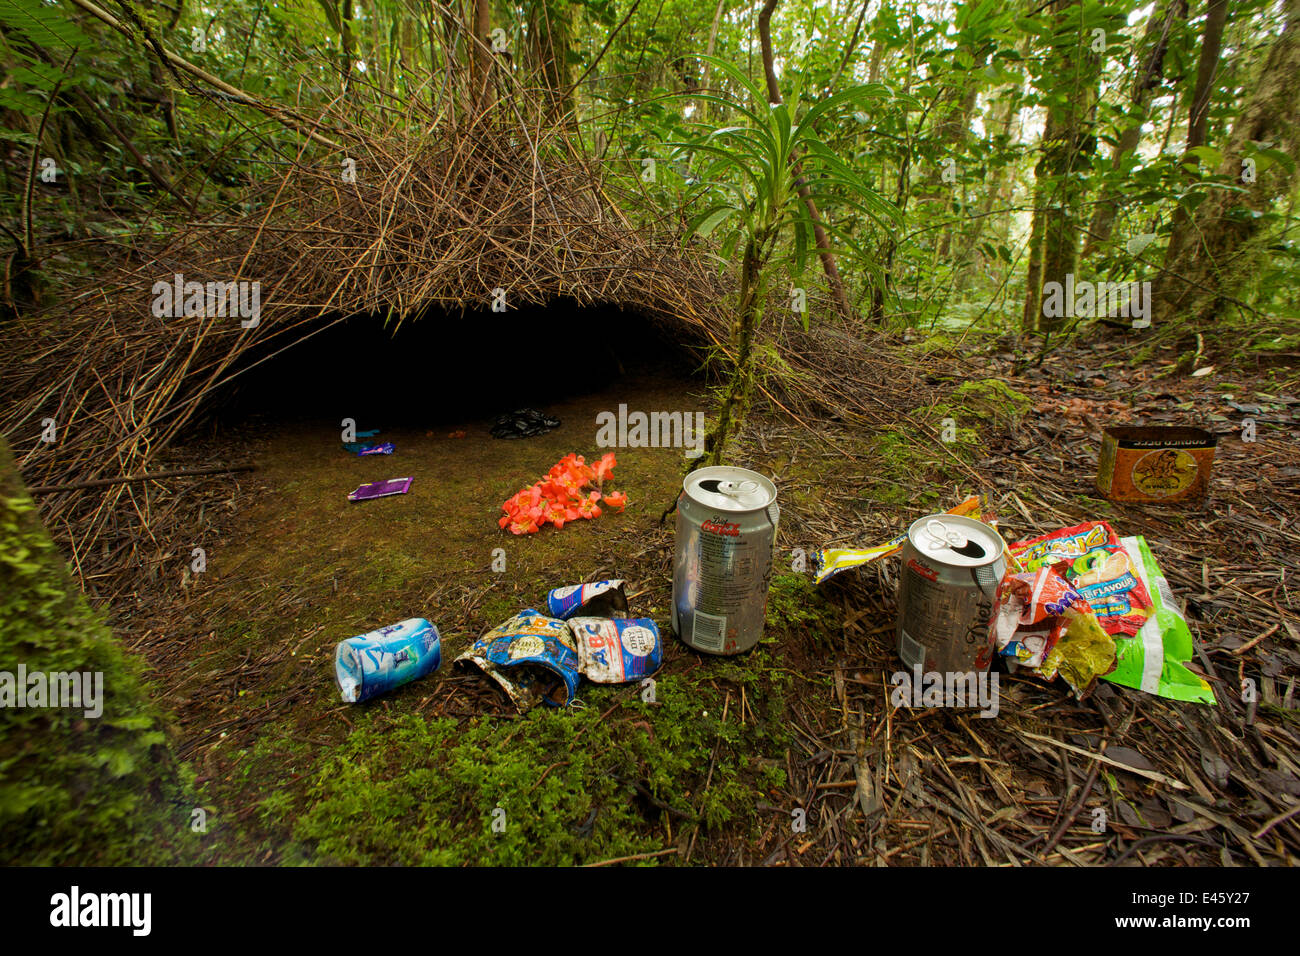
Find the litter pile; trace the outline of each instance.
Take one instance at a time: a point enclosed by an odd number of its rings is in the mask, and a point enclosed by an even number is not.
[[[376,455],[392,455],[396,449],[392,442],[367,442],[353,441],[341,443],[345,450],[360,457]],[[357,438],[373,438],[380,433],[378,429],[355,433]]]
[[[547,596],[548,615],[528,608],[489,631],[455,660],[460,666],[476,668],[501,687],[522,714],[538,703],[562,707],[573,703],[583,677],[598,684],[635,682],[656,672],[662,661],[662,645],[659,631],[652,619],[611,616],[629,611],[623,580],[609,580],[554,589]],[[439,631],[425,619],[412,619],[341,642],[335,650],[335,674],[344,702],[361,702],[435,671],[441,663]]]
[[[536,409],[524,408],[502,415],[496,420],[491,429],[492,436],[496,438],[513,439],[533,437],[560,426],[561,422],[558,418],[546,415]]]
[[[997,518],[976,495],[946,512],[918,520],[909,531],[873,548],[825,548],[813,557],[818,584],[848,568],[861,566],[903,551],[922,525],[941,525],[946,515],[983,522],[1001,545],[1002,555],[989,555],[986,565],[998,568],[992,593],[978,574],[972,578],[992,601],[985,648],[1003,659],[1011,670],[1026,669],[1049,681],[1061,676],[1080,699],[1091,693],[1098,678],[1167,698],[1213,705],[1216,701],[1209,684],[1186,666],[1194,651],[1190,630],[1169,585],[1143,536],[1120,537],[1106,521],[1092,521],[1009,545],[996,534]],[[951,609],[952,597],[948,594],[945,606],[926,607],[920,598],[901,607],[898,628],[900,655],[908,661],[907,647],[917,648],[927,662],[934,659],[935,649],[922,647],[905,633],[904,623],[938,643],[944,628],[914,619],[932,612],[938,618]],[[921,576],[934,580],[934,571],[913,559],[905,562]],[[970,622],[955,622],[969,644]],[[989,654],[981,653],[977,670],[987,666]]]

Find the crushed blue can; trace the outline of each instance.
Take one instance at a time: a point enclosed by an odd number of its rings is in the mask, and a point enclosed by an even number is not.
[[[567,621],[577,643],[581,673],[595,683],[620,683],[640,680],[658,670],[662,661],[662,644],[659,631],[653,620],[647,618],[615,619],[592,617],[579,617]]]
[[[362,702],[435,671],[441,664],[440,636],[435,626],[425,619],[413,618],[339,642],[335,652],[335,674],[344,702]]]
[[[527,609],[488,632],[457,659],[457,663],[474,664],[496,682],[507,694],[522,713],[540,701],[554,707],[572,703],[581,679],[577,650],[568,623]]]
[[[550,591],[547,596],[548,609],[552,617],[566,620],[579,615],[590,617],[610,617],[617,613],[628,613],[629,607],[625,592],[625,583],[621,578],[558,588]]]

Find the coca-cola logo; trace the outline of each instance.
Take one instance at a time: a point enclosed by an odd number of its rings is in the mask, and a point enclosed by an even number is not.
[[[702,521],[701,529],[702,531],[724,536],[738,537],[740,533],[738,523],[723,521],[720,516],[716,516],[711,520]]]
[[[914,557],[908,560],[908,565],[913,571],[931,581],[937,581],[938,575],[936,571],[918,562]]]

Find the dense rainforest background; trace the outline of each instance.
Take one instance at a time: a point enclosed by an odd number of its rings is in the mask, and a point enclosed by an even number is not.
[[[721,167],[704,147],[765,93],[788,102],[793,119],[834,95],[857,91],[845,107],[816,118],[809,144],[838,158],[848,176],[817,189],[814,217],[831,256],[807,257],[802,230],[782,229],[767,254],[797,264],[796,286],[829,281],[832,302],[870,326],[958,332],[967,328],[1060,333],[1096,317],[1042,314],[1042,288],[1071,274],[1090,281],[1151,282],[1153,340],[1203,333],[1240,349],[1294,349],[1297,59],[1296,5],[1288,2],[1213,2],[879,3],[602,2],[503,4],[332,0],[206,4],[8,0],[0,10],[5,78],[0,90],[6,310],[33,303],[112,244],[167,227],[169,216],[206,216],[245,200],[240,187],[268,177],[293,156],[314,112],[335,103],[377,128],[430,121],[407,107],[417,101],[454,123],[480,97],[513,97],[521,87],[544,90],[546,115],[600,161],[608,178],[632,181],[654,211],[671,211],[685,229],[722,238],[714,200],[744,182],[757,156]]]
[[[1298,859],[1300,620],[1294,589],[1300,498],[1299,0],[0,0],[0,672],[83,669],[108,675],[103,719],[5,706],[0,712],[0,862],[241,864],[1294,865]],[[874,545],[975,496],[1009,543],[1099,518],[1148,541],[1197,641],[1176,663],[1206,693],[1194,700],[1093,680],[1093,694],[1005,671],[998,720],[892,701],[899,573],[884,559],[815,582],[820,549]],[[737,658],[699,654],[671,635],[673,504],[691,467],[730,463],[773,477],[781,508],[761,643]],[[657,685],[583,685],[582,705],[518,711],[490,682],[450,666],[474,641],[559,586],[615,578],[664,635]],[[556,461],[606,461],[591,424],[632,408],[708,421],[700,449],[620,443],[604,511],[539,528],[509,510]],[[1216,447],[1204,501],[1120,502],[1095,485],[1102,430],[1113,425],[1197,425]],[[443,668],[364,705],[341,701],[332,668],[338,642],[419,615],[441,628]],[[349,491],[407,475],[405,492],[356,505]],[[554,421],[511,442],[493,436],[521,405],[516,422]],[[394,455],[359,456],[360,438],[396,445]]]

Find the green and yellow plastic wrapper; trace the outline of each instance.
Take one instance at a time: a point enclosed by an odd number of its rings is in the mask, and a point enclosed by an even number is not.
[[[1194,654],[1193,640],[1187,622],[1178,608],[1172,592],[1144,538],[1139,536],[1121,538],[1120,543],[1146,588],[1154,605],[1154,611],[1132,639],[1117,639],[1117,669],[1104,676],[1106,680],[1170,699],[1217,705],[1213,690],[1205,680],[1184,666]]]

